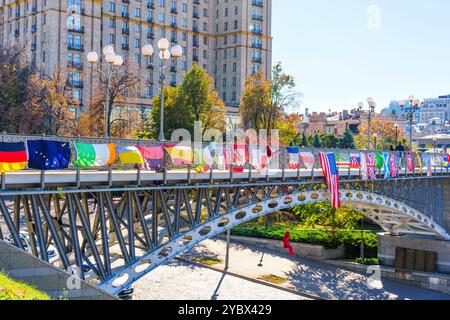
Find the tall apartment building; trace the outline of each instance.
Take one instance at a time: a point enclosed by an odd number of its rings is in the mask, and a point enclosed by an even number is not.
[[[92,99],[92,71],[86,59],[87,52],[94,51],[99,53],[106,44],[114,46],[116,53],[139,64],[146,75],[146,86],[140,97],[135,97],[136,104],[142,107],[149,107],[153,96],[159,91],[159,68],[153,68],[152,63],[158,63],[157,41],[163,36],[171,41],[171,45],[180,44],[183,48],[183,57],[170,61],[167,76],[167,83],[174,86],[181,82],[185,73],[195,64],[202,66],[215,80],[215,85],[225,103],[231,117],[236,117],[246,77],[250,74],[262,70],[270,78],[272,45],[271,30],[271,0],[15,0],[0,0],[0,47],[8,47],[16,45],[25,48],[31,62],[43,68],[46,73],[51,74],[57,66],[70,69],[74,94],[80,102],[79,110],[87,107]],[[141,56],[141,48],[146,44],[152,44],[156,51],[152,61]],[[78,20],[80,24],[74,24],[73,18]]]

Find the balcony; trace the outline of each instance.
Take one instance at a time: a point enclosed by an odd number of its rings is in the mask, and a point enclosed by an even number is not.
[[[129,35],[130,33],[129,28],[122,28],[122,34]]]
[[[73,28],[68,28],[69,33],[70,32],[79,33],[83,33],[85,32],[84,27],[80,27],[76,28],[77,27],[71,27]]]
[[[263,1],[259,0],[253,0],[252,3],[253,6],[261,7],[262,9],[263,5]]]
[[[175,28],[177,28],[177,23],[175,22],[171,22],[170,25],[170,27]]]
[[[67,85],[72,87],[79,88],[83,88],[83,82],[79,80],[68,80],[67,83]]]
[[[194,20],[195,19],[199,19],[200,17],[198,13],[199,12],[194,12],[193,15]]]
[[[260,57],[252,57],[252,62],[258,63],[262,63],[262,58]]]
[[[122,2],[126,4],[130,4],[130,0],[122,0]]]
[[[176,66],[171,66],[170,69],[171,74],[172,73],[176,73],[177,71],[177,70]]]
[[[146,65],[146,68],[152,70],[154,69],[154,65],[149,63],[149,64]]]
[[[33,6],[32,9],[32,14],[36,14],[38,10],[37,11],[37,6]]]
[[[251,33],[258,35],[262,35],[263,33],[261,29],[254,29],[250,31],[253,32]]]
[[[177,42],[177,38],[176,37],[172,37],[171,40],[171,42],[176,44]]]
[[[171,13],[174,14],[178,14],[178,12],[177,8],[173,8],[173,6],[170,10]]]
[[[177,86],[177,82],[175,81],[171,81],[170,84],[170,86],[175,87]]]
[[[37,31],[37,25],[32,25],[31,27],[31,31],[32,33],[36,33]]]
[[[146,35],[147,39],[154,39],[154,33],[147,33],[147,37]]]
[[[151,9],[155,9],[155,4],[152,2],[148,2],[147,4],[147,8]]]
[[[146,22],[147,20],[147,23],[154,23],[154,21],[152,17],[148,17],[150,18],[147,18]]]
[[[200,5],[200,0],[194,0],[193,3],[194,4],[196,5]]]
[[[68,46],[68,50],[72,50],[77,51],[84,52],[84,45],[80,44],[69,43]]]
[[[83,69],[83,64],[80,62],[69,61],[67,65],[70,68]]]
[[[121,18],[129,19],[129,13],[127,12],[122,12],[121,16],[123,17]]]
[[[199,33],[199,27],[196,25],[194,25],[192,29],[193,32],[198,33]]]
[[[199,58],[198,55],[193,55],[193,59],[192,57],[193,61],[198,62],[199,62]]]
[[[252,43],[251,47],[252,46],[254,48],[258,49],[262,49],[263,46],[262,43]]]
[[[20,32],[17,28],[14,32],[14,36],[17,37],[19,37],[20,33]]]
[[[261,15],[256,14],[252,14],[252,19],[254,20],[263,21],[263,16]]]
[[[19,19],[20,17],[20,12],[15,12],[15,19]]]
[[[36,43],[32,43],[31,46],[31,51],[36,51],[37,47],[37,44]]]
[[[127,44],[122,44],[122,50],[128,51],[129,49],[129,45]]]
[[[199,41],[193,41],[193,46],[195,47],[199,47],[200,46]]]

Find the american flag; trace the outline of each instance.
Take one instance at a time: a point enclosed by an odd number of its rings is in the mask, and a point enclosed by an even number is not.
[[[325,179],[326,179],[331,195],[331,203],[334,208],[340,208],[341,204],[340,204],[339,181],[339,173],[336,164],[335,157],[333,153],[323,153],[319,153],[321,165]]]

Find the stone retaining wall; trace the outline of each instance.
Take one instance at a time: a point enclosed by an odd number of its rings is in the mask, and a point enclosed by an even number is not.
[[[83,281],[76,283],[72,275],[43,261],[32,255],[17,248],[10,244],[0,240],[0,272],[3,272],[10,277],[14,279],[28,284],[34,286],[41,291],[45,292],[52,297],[58,299],[62,298],[82,300],[112,300],[116,298]],[[72,287],[76,289],[70,289]]]

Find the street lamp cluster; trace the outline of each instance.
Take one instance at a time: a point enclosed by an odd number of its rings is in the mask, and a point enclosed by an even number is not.
[[[412,151],[412,130],[413,130],[412,126],[414,118],[414,114],[420,109],[420,105],[421,103],[419,99],[414,99],[416,98],[412,95],[408,97],[410,107],[406,115],[406,120],[409,121],[409,136],[410,148]],[[404,100],[402,100],[398,102],[400,106],[402,111],[404,111],[405,105],[406,104]]]
[[[164,104],[165,100],[164,89],[166,81],[165,70],[166,72],[166,64],[165,62],[172,58],[176,59],[182,56],[183,50],[180,45],[176,45],[171,48],[169,40],[165,38],[161,38],[157,44],[159,51],[159,58],[161,62],[160,78],[161,94],[160,121],[160,126],[159,141],[165,141],[164,132]],[[115,54],[113,46],[108,45],[103,48],[102,52],[104,56],[104,60],[107,64],[107,68],[105,76],[106,80],[105,114],[105,137],[109,138],[109,112],[110,114],[109,106],[110,102],[109,100],[111,85],[112,67],[119,67],[123,65],[124,59],[119,55]],[[146,58],[153,56],[154,52],[154,48],[149,44],[142,46],[141,54]],[[87,61],[92,64],[98,63],[99,59],[99,55],[94,51],[87,53]]]

